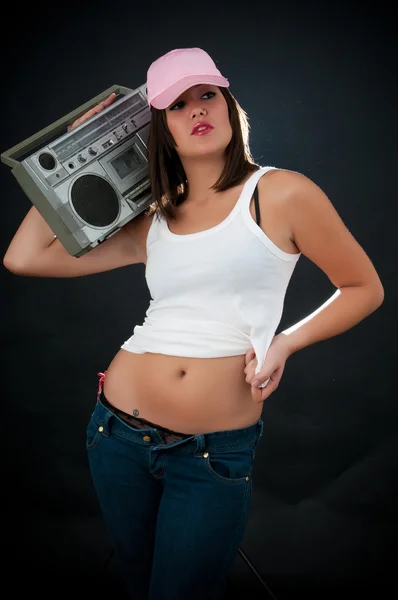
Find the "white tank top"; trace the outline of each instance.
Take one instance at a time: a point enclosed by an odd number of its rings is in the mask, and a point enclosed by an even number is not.
[[[134,327],[133,334],[120,348],[135,353],[147,352],[186,357],[208,358],[243,355],[253,346],[258,363],[256,373],[260,371],[282,315],[286,290],[301,253],[293,254],[284,252],[271,241],[253,219],[249,209],[255,187],[260,177],[274,167],[262,167],[251,175],[245,184],[237,203],[224,221],[207,230],[183,235],[172,233],[162,215],[154,215],[147,237],[147,261],[145,275],[151,298],[144,322]]]

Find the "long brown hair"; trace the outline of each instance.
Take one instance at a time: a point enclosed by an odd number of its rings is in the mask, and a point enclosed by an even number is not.
[[[184,169],[175,147],[175,143],[167,124],[165,110],[161,110],[151,107],[151,120],[148,141],[148,162],[152,196],[154,201],[146,211],[147,217],[155,213],[160,213],[168,220],[174,220],[176,215],[175,207],[181,204],[188,197],[188,183]],[[232,138],[225,151],[225,163],[224,168],[219,178],[212,188],[217,191],[224,191],[238,184],[250,173],[258,170],[260,166],[253,159],[249,145],[249,135],[250,127],[247,115],[232,94],[227,88],[219,88],[226,100],[228,106],[229,118],[232,130]]]

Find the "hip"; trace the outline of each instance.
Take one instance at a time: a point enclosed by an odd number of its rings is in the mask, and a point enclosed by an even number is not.
[[[114,358],[107,369],[103,389],[106,398],[114,407],[137,418],[141,418],[171,430],[193,434],[242,428],[255,423],[261,416],[262,404],[255,403],[251,396],[251,386],[245,382],[245,355],[217,358],[188,358],[149,353],[136,354],[121,349]]]

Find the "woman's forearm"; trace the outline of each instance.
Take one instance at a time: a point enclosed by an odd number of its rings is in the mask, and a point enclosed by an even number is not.
[[[384,297],[384,290],[365,285],[359,286],[341,287],[327,301],[311,314],[293,326],[283,331],[278,335],[286,344],[289,355],[312,344],[335,336],[348,330],[372,313],[382,304]]]

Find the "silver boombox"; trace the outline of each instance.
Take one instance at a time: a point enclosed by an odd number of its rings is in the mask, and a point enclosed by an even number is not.
[[[80,257],[117,232],[124,225],[145,210],[152,203],[147,155],[150,114],[145,85],[133,90],[119,86],[113,86],[51,125],[18,144],[1,155],[1,161],[12,168],[12,172],[20,186],[70,254],[76,257]],[[67,126],[94,106],[107,98],[112,91],[117,94],[113,103],[79,126],[68,132]]]

